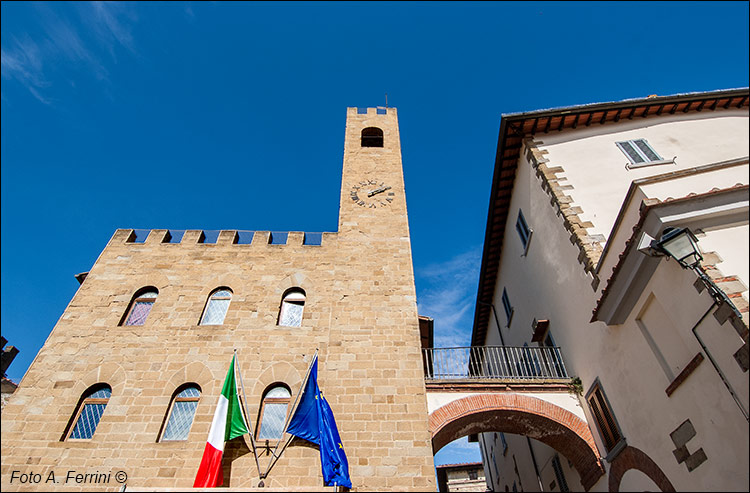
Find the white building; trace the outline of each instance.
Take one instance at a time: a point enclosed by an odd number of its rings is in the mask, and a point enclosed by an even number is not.
[[[502,116],[479,286],[472,344],[476,346],[559,345],[569,375],[581,378],[580,402],[606,471],[591,491],[682,490],[749,491],[748,389],[748,135],[748,88],[741,89],[646,98]],[[479,435],[488,484],[493,490],[553,491],[582,490],[581,482],[569,459],[538,441],[499,432]],[[684,268],[654,247],[668,228],[687,228],[696,235],[706,276],[701,281],[700,270]]]

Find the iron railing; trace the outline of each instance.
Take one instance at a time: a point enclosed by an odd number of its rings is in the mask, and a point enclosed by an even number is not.
[[[550,346],[535,347],[523,346],[474,346],[472,347],[444,348],[431,348],[423,349],[423,361],[426,381],[444,380],[569,380],[559,348]]]

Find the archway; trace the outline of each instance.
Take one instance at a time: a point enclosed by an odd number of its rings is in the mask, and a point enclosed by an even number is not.
[[[441,448],[455,439],[472,434],[499,431],[527,436],[537,440],[553,448],[570,460],[580,476],[583,487],[588,491],[605,472],[599,460],[596,446],[587,423],[572,413],[547,401],[533,397],[510,393],[506,394],[494,393],[473,395],[452,401],[437,409],[430,416],[430,429],[432,436],[433,452],[437,452]]]
[[[609,492],[619,492],[622,479],[626,472],[634,469],[642,472],[647,476],[664,492],[674,492],[675,488],[657,464],[646,454],[639,449],[631,446],[626,446],[617,456],[613,461],[609,473]]]

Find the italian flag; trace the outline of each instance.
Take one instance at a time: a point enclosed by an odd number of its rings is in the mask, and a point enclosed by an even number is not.
[[[223,473],[221,464],[225,442],[248,433],[248,427],[242,414],[237,391],[234,368],[235,362],[234,355],[222,389],[210,429],[208,439],[193,487],[214,487],[223,485]]]

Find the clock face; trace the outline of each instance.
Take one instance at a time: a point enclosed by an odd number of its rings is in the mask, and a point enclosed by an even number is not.
[[[395,194],[390,186],[380,181],[373,179],[367,179],[359,182],[352,187],[350,193],[350,197],[355,204],[367,208],[376,208],[385,207],[393,202]]]

